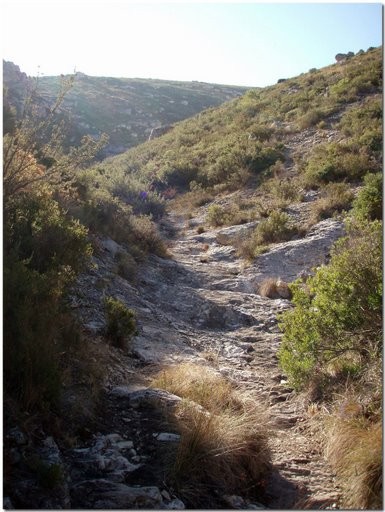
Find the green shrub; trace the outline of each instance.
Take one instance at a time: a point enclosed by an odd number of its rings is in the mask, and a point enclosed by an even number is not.
[[[261,245],[269,243],[275,243],[288,240],[297,232],[296,228],[290,226],[290,217],[284,212],[276,210],[271,213],[267,219],[263,219],[258,225],[255,230],[253,236],[254,241],[257,245]]]
[[[325,115],[322,111],[315,109],[314,110],[310,110],[304,114],[304,115],[299,118],[298,122],[300,129],[305,129],[315,125],[321,121],[325,116]]]
[[[251,235],[248,236],[237,241],[237,249],[238,255],[248,260],[252,260],[259,255],[267,251],[269,244],[281,242],[289,240],[300,231],[296,226],[290,224],[290,217],[284,212],[275,210],[265,219],[261,220]]]
[[[316,146],[308,160],[303,176],[305,186],[309,188],[314,187],[318,187],[329,182],[346,180],[352,182],[359,180],[369,171],[374,170],[378,166],[372,159],[370,154],[366,148],[361,149],[358,145],[351,143],[330,143]]]
[[[168,253],[167,248],[157,228],[156,224],[152,221],[150,217],[143,215],[138,216],[130,216],[128,225],[126,226],[127,232],[127,248],[135,258],[135,250],[137,255],[141,252],[144,256],[150,253],[156,254],[160,257],[168,257]]]
[[[382,152],[382,115],[383,117],[382,100],[375,98],[367,98],[363,104],[352,108],[346,111],[341,119],[339,126],[343,133],[348,136],[354,138],[360,145],[365,146],[374,152]]]
[[[77,215],[82,223],[89,227],[90,231],[98,232],[109,236],[118,242],[123,243],[127,241],[127,228],[132,212],[132,207],[123,203],[117,198],[112,196],[111,193],[104,189],[95,189],[88,193],[89,197],[82,201],[77,209]]]
[[[357,197],[353,203],[353,215],[361,220],[369,220],[382,219],[383,201],[383,177],[382,173],[378,173],[374,174],[369,174],[364,177],[364,186],[360,191]]]
[[[105,183],[114,198],[118,198],[124,205],[129,205],[135,215],[150,215],[155,219],[160,219],[163,215],[165,211],[165,202],[157,193],[148,189],[148,185],[138,180],[131,176],[123,175],[116,171],[115,173],[111,178],[111,183]]]
[[[137,326],[134,312],[128,308],[119,300],[112,297],[108,297],[104,300],[106,319],[106,334],[113,344],[119,348],[127,348],[128,343],[132,337],[137,334]]]
[[[213,204],[208,207],[207,216],[207,222],[212,225],[215,226],[221,226],[225,224],[226,211],[224,208],[217,204]]]
[[[262,188],[272,195],[272,199],[276,201],[282,207],[292,202],[301,201],[301,193],[298,181],[297,180],[280,178],[280,175],[283,175],[284,171],[283,164],[282,167],[277,167],[273,166],[273,172],[277,172],[277,176],[263,183]]]
[[[114,197],[108,190],[95,188],[88,191],[86,199],[82,201],[80,207],[77,208],[77,215],[83,223],[87,225],[91,231],[101,233],[113,239],[126,247],[126,248],[136,260],[144,260],[149,253],[154,253],[161,257],[167,257],[167,249],[150,215],[138,214],[134,214],[132,205],[125,203],[122,198]],[[135,209],[139,212],[139,207]]]
[[[35,193],[21,194],[7,202],[5,213],[5,252],[16,250],[18,258],[22,261],[28,261],[28,267],[41,273],[56,271],[60,272],[62,268],[70,268],[77,273],[84,265],[91,252],[87,239],[87,229],[77,221],[67,216],[56,201],[52,197],[51,191],[45,187]]]
[[[353,200],[354,195],[350,187],[345,183],[329,183],[321,190],[321,198],[312,205],[311,215],[312,221],[316,222],[331,217],[333,214],[342,212],[349,209]]]
[[[77,272],[82,269],[88,260],[90,253],[86,229],[77,222],[67,217],[47,190],[43,189],[36,193],[20,194],[7,201],[4,223],[5,240],[4,249],[4,360],[5,390],[25,408],[31,410],[48,406],[55,407],[58,402],[61,386],[61,355],[69,350],[78,332],[64,305],[64,297]]]
[[[191,181],[197,180],[198,171],[198,167],[189,165],[187,162],[180,162],[179,165],[173,166],[168,166],[164,168],[161,172],[161,178],[171,187],[177,187],[183,190],[188,190]]]
[[[137,273],[138,265],[134,258],[131,254],[122,252],[116,252],[115,259],[117,263],[117,271],[118,275],[131,282],[135,280]]]
[[[280,364],[294,386],[298,388],[303,387],[318,372],[325,372],[328,363],[345,357],[347,353],[356,353],[362,360],[364,365],[374,357],[378,358],[380,354],[382,323],[381,319],[382,307],[382,225],[377,221],[366,225],[350,225],[348,236],[338,242],[333,250],[330,264],[319,269],[314,277],[310,278],[305,286],[297,280],[291,287],[295,308],[283,314],[280,323],[283,334],[283,341],[279,351]]]

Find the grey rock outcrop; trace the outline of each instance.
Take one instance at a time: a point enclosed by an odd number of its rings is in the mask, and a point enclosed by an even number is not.
[[[151,129],[151,131],[148,139],[149,141],[154,139],[155,138],[160,137],[160,136],[165,134],[170,131],[173,127],[172,125],[166,125],[162,126],[159,126]]]
[[[72,503],[74,508],[81,506],[81,508],[94,509],[158,509],[162,508],[163,500],[160,491],[157,487],[150,486],[146,487],[135,487],[126,485],[122,483],[115,483],[105,479],[96,479],[92,480],[85,480],[72,487]]]

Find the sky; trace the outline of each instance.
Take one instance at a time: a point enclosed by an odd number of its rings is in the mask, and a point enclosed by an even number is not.
[[[375,47],[382,45],[382,3],[295,3],[225,2],[143,1],[135,3],[129,0],[1,0],[1,30],[3,59],[12,61],[30,76],[67,74],[79,71],[89,75],[102,76],[153,78],[186,81],[196,80],[206,82],[261,87],[276,83],[279,78],[290,78],[314,68],[318,68],[335,63],[335,54]]]

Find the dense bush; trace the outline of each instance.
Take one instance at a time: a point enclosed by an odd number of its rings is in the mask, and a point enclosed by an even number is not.
[[[380,358],[382,321],[382,227],[379,221],[364,225],[351,224],[348,236],[338,242],[333,251],[330,265],[319,268],[314,277],[310,278],[305,285],[298,281],[292,285],[294,309],[283,314],[280,323],[283,334],[283,340],[279,353],[280,364],[294,386],[300,388],[319,372],[326,372],[328,363],[338,360],[359,360],[362,368],[373,358]]]
[[[300,117],[298,121],[299,127],[302,129],[310,128],[310,127],[315,125],[321,121],[325,117],[325,113],[317,109],[313,110],[310,110]]]
[[[374,174],[369,174],[364,177],[364,184],[353,204],[353,213],[359,220],[369,220],[382,219],[383,209],[383,177],[382,173],[378,173]]]
[[[261,191],[265,192],[271,196],[271,201],[276,202],[279,207],[283,207],[293,202],[301,201],[302,197],[302,191],[299,183],[297,179],[292,179],[284,178],[285,171],[283,165],[272,166],[271,171],[275,176],[269,180],[265,181],[261,186]]]
[[[5,249],[7,253],[12,251],[20,261],[25,262],[29,268],[41,273],[54,272],[61,273],[67,268],[76,273],[84,263],[84,257],[91,252],[87,240],[87,229],[76,220],[67,217],[57,202],[53,198],[48,188],[40,187],[38,191],[28,194],[21,194],[7,202],[5,210]]]
[[[124,245],[136,260],[144,260],[149,253],[154,253],[162,257],[167,256],[167,250],[154,222],[151,215],[138,213],[142,211],[156,211],[158,216],[164,211],[161,201],[156,199],[156,195],[147,194],[139,184],[125,183],[128,188],[123,195],[122,188],[118,195],[116,191],[117,186],[115,181],[113,187],[115,194],[109,190],[111,184],[104,181],[103,177],[96,178],[94,172],[89,175],[84,175],[81,184],[81,195],[80,199],[72,211],[91,231],[101,233]]]
[[[329,182],[346,180],[350,182],[359,181],[368,171],[375,170],[378,165],[372,159],[370,154],[365,147],[361,147],[351,143],[329,143],[315,147],[308,159],[304,174],[304,183],[309,188],[314,187],[318,187]]]
[[[269,243],[275,243],[289,240],[296,232],[296,228],[290,225],[290,218],[286,213],[278,210],[276,210],[271,213],[267,219],[263,219],[257,226],[252,237],[257,245]]]
[[[217,204],[213,204],[209,206],[207,213],[207,222],[212,225],[215,226],[221,226],[225,223],[226,211],[224,208]]]
[[[299,231],[298,227],[294,225],[290,222],[290,217],[284,212],[277,210],[273,210],[267,218],[262,219],[254,230],[251,235],[239,240],[238,254],[248,260],[252,260],[257,256],[267,250],[267,246],[272,243],[276,243],[286,241],[292,239]]]
[[[343,133],[348,136],[353,138],[358,143],[366,146],[373,152],[382,152],[382,122],[383,112],[381,99],[377,98],[366,98],[364,104],[350,109],[346,111],[340,121],[339,126]]]
[[[5,390],[27,409],[41,408],[48,404],[52,407],[56,406],[61,386],[61,354],[71,348],[71,343],[76,343],[78,334],[74,325],[64,306],[63,299],[77,272],[81,270],[87,261],[90,253],[90,248],[87,242],[86,229],[77,222],[66,216],[57,203],[53,200],[48,191],[41,190],[35,193],[19,194],[6,203],[4,222],[5,239],[4,252],[4,358]]]
[[[106,334],[113,344],[119,348],[127,348],[127,346],[132,337],[137,334],[137,328],[136,324],[135,313],[127,307],[119,300],[112,297],[107,297],[104,302],[106,317]]]
[[[131,254],[123,252],[117,252],[115,256],[115,260],[117,264],[117,268],[116,270],[118,274],[125,279],[129,281],[134,281],[137,275],[138,265],[134,258]]]

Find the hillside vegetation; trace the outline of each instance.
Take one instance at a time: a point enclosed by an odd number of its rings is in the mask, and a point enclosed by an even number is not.
[[[102,154],[103,156],[120,153],[149,139],[150,135],[156,136],[158,128],[163,127],[166,132],[176,122],[192,116],[201,111],[210,107],[215,107],[230,99],[242,95],[246,87],[195,82],[183,82],[151,79],[98,77],[88,76],[80,72],[76,74],[73,86],[64,99],[60,110],[66,121],[67,144],[78,145],[83,135],[90,135],[95,138],[100,137],[103,133],[109,135],[109,141]],[[4,86],[12,91],[14,100],[19,104],[25,94],[27,83],[33,81],[17,71],[16,66],[9,62],[3,62]],[[60,89],[61,77],[40,76],[38,80],[38,92],[43,105],[49,106],[55,101]]]
[[[214,226],[240,224],[255,219],[260,221],[250,237],[236,242],[239,254],[251,261],[271,244],[304,236],[315,223],[334,216],[349,217],[346,236],[332,251],[330,264],[317,270],[313,277],[289,285],[295,308],[282,316],[283,341],[279,355],[281,367],[296,390],[309,390],[335,412],[333,426],[324,426],[331,459],[343,481],[346,506],[377,506],[379,502],[379,481],[381,474],[376,452],[364,460],[362,451],[354,455],[352,435],[376,446],[381,415],[382,283],[382,51],[380,47],[320,70],[312,69],[307,73],[261,90],[254,90],[215,109],[209,109],[177,125],[167,134],[116,157],[105,160],[86,176],[89,194],[95,181],[110,193],[111,197],[129,201],[138,187],[147,193],[149,212],[157,217],[159,210],[151,207],[151,198],[164,198],[169,209],[176,208],[193,218],[195,207],[208,203],[206,222]],[[296,222],[290,214],[289,205],[303,201],[310,193],[316,196],[307,216]],[[351,485],[350,480],[359,464],[362,477]],[[249,190],[246,200],[236,193],[226,200],[226,193]],[[315,137],[318,144],[305,144],[308,137]]]
[[[179,123],[172,131],[158,139],[142,145],[128,152],[104,162],[99,171],[110,174],[137,175],[150,181],[159,181],[158,187],[174,187],[185,191],[196,186],[207,189],[222,190],[241,186],[250,179],[260,178],[274,163],[285,162],[286,149],[285,144],[289,136],[311,128],[320,131],[332,122],[345,138],[337,145],[326,141],[314,150],[306,162],[302,162],[301,177],[306,187],[317,186],[332,181],[352,181],[361,179],[366,172],[378,167],[378,155],[382,147],[381,121],[382,117],[381,95],[382,77],[381,48],[356,56],[342,63],[318,70],[314,69],[307,73],[267,88],[254,90],[215,109],[209,109],[184,122]]]
[[[153,368],[155,393],[179,393],[182,401],[166,414],[170,431],[181,438],[165,480],[189,504],[216,506],[228,491],[238,499],[246,484],[249,499],[264,496],[271,466],[270,427],[253,396],[241,387],[265,370],[253,365],[245,382],[236,382],[234,368],[220,373],[218,352],[203,352],[221,342],[219,331],[228,329],[225,350],[244,328],[240,345],[234,352],[238,367],[253,362],[253,342],[279,343],[278,352],[261,351],[264,361],[272,354],[280,366],[278,381],[307,405],[307,416],[314,416],[315,439],[334,468],[344,494],[339,505],[350,508],[381,508],[382,476],[382,48],[377,48],[263,89],[255,89],[216,108],[209,108],[176,125],[165,134],[96,164],[91,164],[107,142],[100,135],[102,121],[117,148],[147,137],[149,126],[175,122],[179,108],[163,118],[163,101],[201,109],[212,92],[229,95],[240,91],[195,83],[187,86],[199,100],[185,99],[185,85],[86,77],[62,83],[50,77],[41,81],[42,93],[50,107],[42,116],[41,95],[28,98],[21,117],[5,104],[3,164],[4,220],[4,353],[5,431],[24,430],[29,437],[23,452],[11,434],[6,437],[5,459],[9,472],[4,491],[25,506],[28,487],[18,489],[18,480],[32,473],[36,483],[30,495],[52,492],[50,499],[67,483],[59,457],[47,461],[35,445],[42,429],[67,449],[82,446],[83,438],[95,440],[86,424],[99,431],[100,421],[113,422],[132,414],[121,428],[127,431],[143,410],[120,400],[120,416],[99,417],[100,391],[110,374],[111,361],[124,364],[132,354],[130,375],[145,371],[146,359],[130,352],[133,338],[158,345],[192,335],[186,356],[199,344],[199,363]],[[243,289],[241,279],[284,244],[305,241],[319,226],[337,226],[344,234],[327,255],[326,263],[308,272],[296,272],[292,283],[272,275],[262,283],[254,281],[252,293]],[[71,147],[56,114],[73,107],[84,118],[73,118],[78,135],[89,134]],[[244,225],[245,230],[219,244],[226,249],[209,268],[209,240],[219,240],[219,227]],[[199,236],[212,231],[209,238],[182,240],[173,257],[164,238],[176,236],[179,217]],[[146,98],[135,106],[141,117],[148,106],[150,125],[140,119],[134,130],[126,118],[134,112],[127,99],[139,88]],[[103,329],[96,330],[83,318],[104,319]],[[143,444],[141,423],[129,433]],[[280,331],[271,329],[279,310]],[[66,452],[76,461],[83,449]],[[270,307],[268,319],[256,317]],[[208,278],[217,271],[219,282]],[[254,395],[267,391],[252,387]],[[227,304],[227,292],[235,292]],[[90,97],[99,105],[92,109]]]

